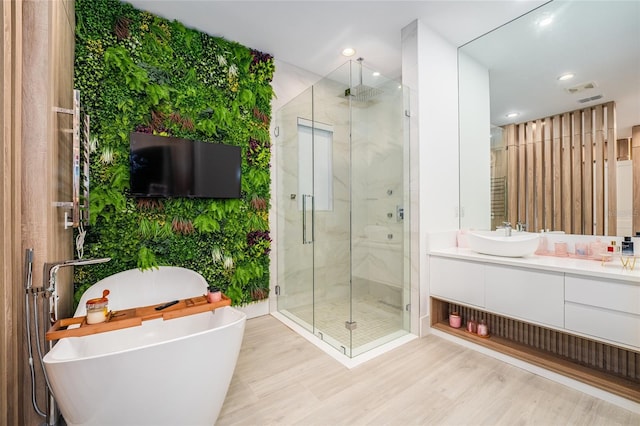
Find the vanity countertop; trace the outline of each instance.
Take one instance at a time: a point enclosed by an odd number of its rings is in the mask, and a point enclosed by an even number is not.
[[[494,264],[517,267],[564,273],[589,277],[596,277],[630,282],[640,285],[640,259],[636,259],[635,270],[623,269],[619,256],[614,256],[610,261],[602,263],[596,260],[582,259],[571,257],[561,257],[534,255],[523,257],[503,257],[479,254],[467,248],[460,248],[455,247],[443,249],[432,249],[429,254],[435,256],[461,259]]]

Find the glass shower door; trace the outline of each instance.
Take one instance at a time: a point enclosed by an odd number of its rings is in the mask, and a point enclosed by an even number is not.
[[[278,287],[276,287],[278,311],[312,333],[314,324],[313,299],[314,268],[313,261],[313,212],[309,210],[313,207],[313,192],[304,188],[305,193],[300,193],[300,157],[304,154],[299,148],[298,117],[311,117],[312,111],[313,88],[309,88],[278,111],[276,117],[276,151],[278,168],[277,173],[277,201]]]

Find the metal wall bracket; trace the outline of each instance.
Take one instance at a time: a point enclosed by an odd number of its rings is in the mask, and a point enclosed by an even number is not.
[[[357,327],[357,322],[355,321],[345,321],[345,328],[348,330],[352,331],[356,329]]]

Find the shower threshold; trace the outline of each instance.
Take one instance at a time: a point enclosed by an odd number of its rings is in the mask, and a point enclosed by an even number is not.
[[[353,357],[349,357],[336,349],[342,345],[325,334],[323,340],[308,330],[312,329],[311,325],[306,323],[300,325],[285,314],[291,315],[287,310],[280,312],[272,312],[271,315],[311,343],[342,364],[349,369],[353,368],[394,349],[417,338],[417,336],[404,330],[398,330],[382,338],[373,341],[354,349],[361,353]]]

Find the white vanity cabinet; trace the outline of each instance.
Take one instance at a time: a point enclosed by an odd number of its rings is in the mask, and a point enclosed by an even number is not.
[[[560,328],[564,327],[564,274],[555,272],[545,272],[501,266],[485,265],[485,308],[489,311],[519,319]]]
[[[484,271],[484,265],[480,263],[432,256],[430,260],[430,289],[431,295],[452,301],[483,308],[485,304]]]
[[[486,312],[592,339],[636,351],[640,350],[640,275],[638,271],[624,270],[615,263],[603,264],[599,262],[567,258],[560,261],[555,257],[503,258],[476,254],[464,249],[444,249],[432,252],[430,256],[430,292],[434,298],[478,308]]]
[[[631,346],[636,348],[640,347],[640,282],[636,283],[614,280],[607,280],[566,275],[565,280],[565,328],[569,330],[609,341]]]

